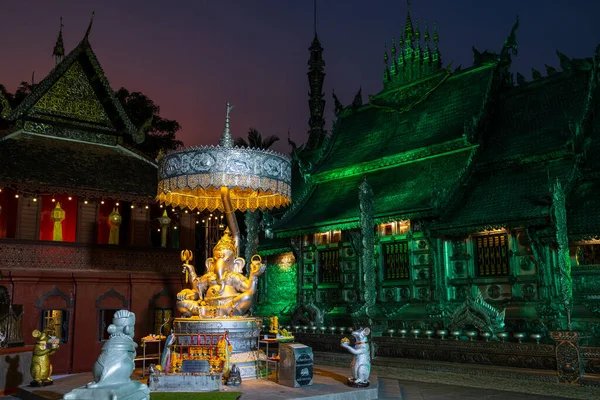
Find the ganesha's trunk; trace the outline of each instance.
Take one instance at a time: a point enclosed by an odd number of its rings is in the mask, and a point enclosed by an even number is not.
[[[230,195],[230,191],[228,187],[221,187],[220,191],[226,219],[232,235],[236,248],[236,254],[240,249],[240,237],[239,228],[231,202]]]

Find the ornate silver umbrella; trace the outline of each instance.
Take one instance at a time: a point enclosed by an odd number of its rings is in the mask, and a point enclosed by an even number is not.
[[[239,229],[234,214],[235,209],[242,211],[261,209],[271,209],[289,204],[291,195],[291,161],[287,156],[271,151],[256,149],[234,147],[229,125],[230,113],[234,106],[228,103],[224,130],[218,146],[203,146],[186,148],[168,153],[159,159],[158,178],[159,178],[157,200],[166,205],[190,210],[209,211],[219,210],[224,212],[237,248],[239,249]]]

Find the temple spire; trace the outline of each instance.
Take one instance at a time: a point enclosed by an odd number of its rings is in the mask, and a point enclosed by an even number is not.
[[[227,102],[226,106],[226,110],[225,127],[220,140],[219,145],[226,148],[231,148],[235,145],[231,134],[230,127],[230,112],[235,106]]]
[[[308,139],[305,149],[312,150],[320,147],[325,137],[325,126],[324,113],[325,103],[323,90],[323,86],[325,75],[324,69],[325,63],[323,59],[323,48],[318,37],[316,29],[317,25],[317,2],[314,0],[314,38],[309,48],[310,56],[308,63],[309,69],[308,75],[310,91],[309,94],[309,109],[310,113]]]
[[[414,32],[412,21],[410,13],[411,0],[407,0],[407,12],[405,26],[405,39],[407,46],[411,44],[412,44]]]
[[[60,25],[58,37],[55,45],[53,49],[53,57],[54,55],[56,65],[58,65],[64,58],[65,52],[62,32],[62,28],[64,27],[62,20],[62,17],[60,17]]]

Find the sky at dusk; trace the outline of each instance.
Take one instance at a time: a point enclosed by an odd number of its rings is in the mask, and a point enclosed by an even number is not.
[[[289,127],[294,141],[304,143],[308,127],[308,48],[313,38],[313,0],[206,0],[184,1],[132,0],[126,1],[56,0],[0,0],[0,81],[11,92],[34,72],[38,82],[54,67],[52,52],[62,15],[66,52],[72,50],[83,37],[93,10],[96,14],[90,41],[113,88],[125,87],[131,91],[141,91],[161,106],[161,116],[179,121],[183,128],[178,137],[187,145],[216,144],[223,129],[226,101],[235,104],[231,123],[234,136],[245,136],[249,127],[255,127],[266,135],[278,135],[282,140],[273,147],[276,151],[289,152],[286,138]],[[574,58],[591,57],[600,41],[600,24],[594,23],[600,13],[600,1],[596,0],[478,0],[413,0],[411,8],[412,19],[419,19],[422,30],[424,21],[437,21],[443,63],[469,67],[473,60],[471,47],[499,52],[519,13],[521,23],[517,35],[519,53],[512,66],[530,81],[532,66],[545,74],[544,63],[559,68],[556,49]],[[381,90],[384,42],[390,44],[393,34],[398,38],[406,16],[406,2],[401,0],[320,0],[318,6],[318,34],[324,48],[327,75],[325,81],[327,127],[331,126],[333,102],[331,96],[333,88],[343,104],[349,104],[361,85],[364,98]]]

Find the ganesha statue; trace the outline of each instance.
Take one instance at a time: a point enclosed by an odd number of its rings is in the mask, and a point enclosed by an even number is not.
[[[198,277],[194,267],[188,263],[188,259],[184,259],[183,271],[190,278],[188,287],[177,294],[177,307],[184,317],[198,316],[204,318],[218,317],[241,316],[245,315],[251,307],[258,283],[258,277],[264,273],[266,267],[258,255],[253,256],[250,263],[250,272],[248,278],[242,273],[247,261],[237,255],[238,249],[228,227],[223,236],[213,249],[213,256],[205,261],[206,273]]]

